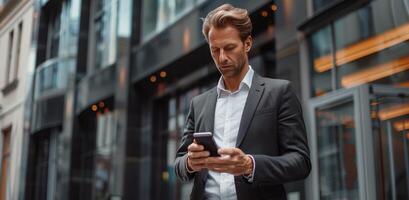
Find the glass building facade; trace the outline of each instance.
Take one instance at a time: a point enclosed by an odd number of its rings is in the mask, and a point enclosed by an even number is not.
[[[377,0],[353,12],[339,18],[313,33],[309,36],[309,40],[311,48],[311,67],[313,91],[312,96],[319,96],[331,91],[343,88],[348,88],[367,83],[374,83],[396,85],[406,84],[409,77],[406,66],[406,57],[409,53],[408,47],[406,44],[409,21],[409,17],[406,9],[408,4],[406,1],[397,1]]]
[[[325,14],[325,9],[330,12],[337,7],[349,10],[348,6],[337,4],[332,5],[323,1],[313,1],[317,19],[326,17],[328,20],[309,30],[308,22],[301,26],[301,30],[305,32],[305,41],[308,50],[304,51],[308,58],[307,66],[309,78],[311,85],[305,95],[308,100],[310,128],[311,132],[310,138],[315,169],[309,178],[315,188],[309,197],[315,199],[409,199],[408,188],[409,184],[408,133],[407,121],[409,117],[409,112],[405,111],[409,98],[407,89],[409,77],[407,57],[409,53],[407,42],[409,18],[409,3],[405,1],[397,1],[377,0],[375,1],[361,1],[350,5],[354,8],[347,12],[338,11],[339,14]]]
[[[341,199],[409,199],[409,148],[408,144],[409,116],[409,65],[408,58],[409,3],[405,0],[381,0],[335,1],[313,0],[298,2],[290,0],[225,1],[195,0],[145,0],[141,1],[119,0],[94,0],[90,1],[72,0],[41,0],[36,3],[39,16],[37,42],[36,70],[26,182],[24,195],[26,199],[188,199],[193,183],[180,183],[174,174],[173,161],[182,135],[190,101],[193,97],[215,86],[220,76],[211,58],[209,50],[201,32],[202,18],[211,10],[225,2],[248,9],[253,23],[254,46],[249,56],[252,68],[260,75],[290,80],[303,104],[313,167],[311,174],[306,180],[285,184],[289,200]]]

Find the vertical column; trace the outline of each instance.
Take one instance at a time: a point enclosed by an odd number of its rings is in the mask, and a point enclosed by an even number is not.
[[[306,7],[307,2],[305,1],[300,2],[292,0],[276,0],[277,9],[275,12],[275,37],[276,59],[276,71],[275,73],[278,79],[279,78],[290,80],[293,84],[294,89],[296,90],[298,95],[300,94],[300,70],[299,66],[300,64],[299,59],[300,55],[299,50],[297,25],[306,19],[307,12]]]
[[[141,1],[122,0],[118,2],[118,13],[117,42],[118,46],[115,87],[114,102],[115,109],[114,113],[116,120],[116,132],[117,136],[114,151],[111,180],[109,188],[110,192],[115,199],[138,199],[139,178],[137,173],[139,169],[138,160],[137,156],[140,144],[138,136],[140,136],[138,129],[140,122],[139,115],[143,114],[137,109],[141,106],[135,89],[132,84],[132,74],[131,51],[135,38],[139,38],[139,13]],[[137,30],[135,31],[135,26]]]
[[[302,90],[301,86],[306,84],[301,84],[301,77],[305,71],[302,71],[300,67],[300,49],[297,26],[307,18],[307,6],[308,2],[304,1],[284,0],[275,1],[277,8],[274,15],[275,25],[275,47],[276,57],[275,72],[276,78],[286,79],[292,82],[292,84],[299,98]],[[286,187],[290,196],[304,199],[305,197],[304,181],[298,181],[286,185]],[[306,43],[304,42],[305,46],[301,46],[302,48],[306,48]],[[303,61],[309,58],[307,57],[303,57]],[[308,49],[304,49],[305,52]]]

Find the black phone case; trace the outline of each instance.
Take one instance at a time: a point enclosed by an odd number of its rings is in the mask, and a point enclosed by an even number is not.
[[[195,137],[196,142],[199,144],[203,145],[205,149],[206,150],[210,152],[210,156],[212,157],[216,157],[221,156],[218,153],[218,149],[216,144],[212,136],[207,136],[203,137]]]

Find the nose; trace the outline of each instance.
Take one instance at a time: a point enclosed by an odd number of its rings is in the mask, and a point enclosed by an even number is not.
[[[228,60],[225,52],[223,51],[225,50],[220,50],[219,58],[219,62],[222,64],[227,64]]]

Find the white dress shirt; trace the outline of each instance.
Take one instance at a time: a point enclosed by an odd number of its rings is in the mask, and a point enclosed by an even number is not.
[[[245,104],[251,85],[254,73],[253,69],[249,65],[249,69],[245,76],[241,82],[237,91],[231,92],[225,89],[223,78],[220,78],[217,87],[217,101],[215,110],[214,127],[213,136],[217,145],[220,147],[235,147],[243,111]],[[226,173],[218,173],[210,170],[205,187],[205,195],[206,199],[233,200],[237,199],[235,184],[233,175]],[[254,173],[254,157],[253,160],[253,175]]]

